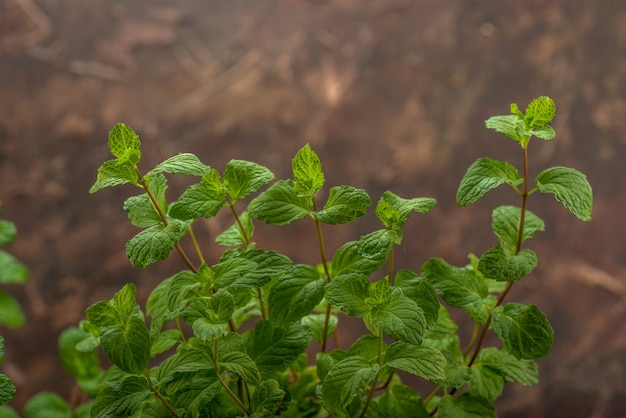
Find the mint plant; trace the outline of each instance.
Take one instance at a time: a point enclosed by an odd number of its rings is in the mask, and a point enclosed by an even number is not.
[[[174,417],[450,417],[495,417],[494,401],[500,396],[505,381],[531,385],[538,383],[538,369],[534,360],[549,354],[554,332],[545,316],[536,306],[504,301],[514,283],[530,274],[537,265],[537,255],[524,244],[545,226],[543,221],[527,209],[528,198],[538,191],[551,194],[579,219],[591,219],[592,191],[584,175],[572,168],[550,167],[537,175],[533,184],[527,167],[530,139],[552,140],[556,135],[550,125],[556,110],[552,99],[539,96],[523,112],[514,104],[509,115],[489,118],[485,125],[518,143],[522,152],[522,172],[508,162],[483,157],[472,164],[463,178],[456,197],[459,206],[467,206],[500,185],[507,185],[520,196],[520,207],[500,206],[493,211],[492,227],[498,242],[479,257],[470,254],[467,266],[456,267],[437,257],[426,261],[419,272],[397,268],[393,249],[404,241],[403,228],[411,213],[426,214],[437,204],[433,197],[404,198],[388,190],[377,201],[373,212],[380,223],[378,229],[328,254],[321,225],[338,228],[363,216],[373,203],[367,191],[347,185],[329,187],[325,201],[320,201],[326,180],[318,155],[306,144],[292,159],[293,178],[275,181],[272,171],[251,161],[231,160],[221,173],[188,153],[175,155],[145,172],[140,170],[141,142],[131,127],[118,123],[110,133],[108,144],[114,158],[101,165],[91,192],[125,184],[134,185],[140,192],[123,203],[131,223],[142,230],[125,244],[130,263],[139,268],[164,260],[175,250],[185,269],[155,285],[143,308],[137,301],[135,284],[127,284],[112,297],[87,308],[85,321],[61,335],[60,352],[65,366],[91,400],[76,410],[52,395],[39,399],[39,408],[49,400],[66,416],[119,417],[123,416]],[[296,264],[285,254],[258,247],[254,240],[255,220],[278,226],[305,221],[313,225],[319,254],[315,264]],[[215,240],[226,248],[222,254],[205,254],[193,231],[195,224],[225,209],[231,213],[233,221]],[[463,344],[448,308],[463,309],[475,325],[471,340]],[[169,175],[197,176],[199,180],[171,202],[166,195]],[[355,340],[340,344],[344,316],[360,317],[367,331]],[[401,381],[406,372],[433,383],[431,394],[419,394]],[[499,337],[502,347],[483,347],[489,329]],[[100,348],[113,365],[104,369],[96,349]],[[188,254],[179,241],[189,239],[194,254]]]

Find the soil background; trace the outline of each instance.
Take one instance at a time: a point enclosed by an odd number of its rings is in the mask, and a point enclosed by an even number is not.
[[[457,208],[454,199],[460,179],[473,160],[485,156],[520,163],[519,145],[483,128],[486,117],[508,113],[511,101],[523,107],[534,97],[547,94],[557,103],[556,140],[530,144],[531,176],[551,165],[565,165],[586,173],[594,189],[593,222],[581,223],[550,196],[532,195],[529,209],[545,219],[547,230],[528,243],[539,255],[539,268],[513,289],[508,299],[537,305],[546,313],[556,331],[552,353],[540,362],[541,384],[531,388],[509,385],[497,406],[500,417],[626,417],[626,329],[626,232],[623,158],[626,146],[626,3],[616,0],[440,1],[416,0],[308,0],[220,1],[0,0],[0,216],[18,224],[18,240],[7,249],[31,268],[27,286],[9,288],[23,304],[28,320],[21,330],[0,330],[6,339],[6,357],[2,370],[14,380],[19,390],[12,404],[18,408],[35,392],[50,389],[69,399],[73,381],[60,367],[55,345],[60,331],[81,321],[85,307],[112,296],[125,282],[136,282],[142,302],[157,282],[184,267],[176,257],[138,272],[125,258],[124,243],[138,231],[128,222],[121,203],[135,191],[129,186],[88,194],[100,163],[110,158],[106,144],[108,132],[120,120],[132,126],[143,140],[143,170],[179,152],[192,152],[221,172],[230,159],[247,159],[266,165],[280,178],[290,176],[290,158],[307,142],[320,155],[329,186],[347,184],[367,189],[375,202],[386,189],[405,197],[432,196],[440,202],[428,216],[414,215],[409,222],[396,266],[416,270],[430,257],[439,256],[458,266],[467,263],[467,252],[481,253],[495,243],[490,227],[492,209],[499,204],[518,204],[515,194],[500,188],[468,208]],[[317,263],[313,228],[305,224],[279,229],[259,225],[255,236],[260,246],[286,252],[296,262]],[[376,228],[371,213],[353,226],[326,229],[329,251]],[[196,229],[203,247],[217,258],[214,236],[231,223],[225,213]],[[191,180],[174,179],[167,193],[174,200]]]

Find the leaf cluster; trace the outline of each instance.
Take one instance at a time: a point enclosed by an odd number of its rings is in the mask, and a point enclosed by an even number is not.
[[[135,284],[127,284],[110,299],[93,304],[86,312],[86,320],[62,334],[59,348],[64,365],[91,400],[74,411],[54,394],[43,393],[26,407],[35,418],[44,407],[63,416],[117,417],[121,416],[178,417],[340,417],[496,417],[493,404],[507,382],[535,385],[540,377],[535,360],[548,354],[553,341],[553,330],[537,306],[503,302],[511,284],[529,275],[537,265],[537,254],[521,245],[545,228],[543,220],[526,209],[525,200],[535,191],[551,194],[577,217],[589,221],[591,213],[591,189],[584,175],[575,170],[556,166],[537,175],[535,188],[529,189],[527,171],[522,173],[509,163],[483,157],[471,165],[456,194],[459,206],[469,205],[497,186],[507,184],[523,198],[521,207],[499,206],[492,213],[492,228],[498,243],[478,257],[470,254],[467,266],[454,266],[439,257],[425,261],[418,272],[394,267],[394,249],[404,241],[403,229],[411,213],[426,214],[434,208],[437,200],[427,197],[405,198],[386,190],[373,207],[379,228],[341,246],[331,255],[325,250],[323,231],[360,219],[374,203],[366,191],[349,185],[329,186],[324,203],[318,201],[327,182],[319,156],[306,144],[292,159],[292,178],[276,180],[269,168],[244,160],[231,160],[221,173],[190,154],[178,154],[143,174],[139,169],[141,143],[130,127],[119,123],[109,134],[109,149],[115,158],[102,164],[91,192],[130,182],[142,192],[126,200],[124,207],[132,224],[141,229],[126,245],[127,257],[139,269],[167,258],[176,249],[186,268],[156,285],[142,308],[137,299]],[[254,222],[280,226],[296,222],[308,222],[315,227],[319,264],[297,264],[286,255],[256,246]],[[551,98],[539,97],[522,112],[512,104],[511,115],[489,118],[487,126],[520,143],[525,156],[531,136],[548,141],[556,135],[549,125],[556,111]],[[226,249],[219,257],[206,258],[192,231],[195,224],[218,214],[225,207],[232,215],[233,223],[214,239]],[[475,324],[474,338],[463,346],[449,309],[462,309]],[[360,318],[367,332],[343,346],[337,342],[345,316]],[[167,200],[167,177],[175,173],[199,178],[174,201]],[[407,373],[431,382],[436,389],[426,397],[401,382]],[[483,337],[475,338],[491,329],[500,339],[500,347],[482,347]],[[188,257],[178,242],[189,237],[196,254]],[[104,368],[97,350],[104,353],[113,366]]]

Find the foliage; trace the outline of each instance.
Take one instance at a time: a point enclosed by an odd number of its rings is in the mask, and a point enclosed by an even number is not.
[[[142,230],[125,244],[129,261],[139,269],[163,260],[175,249],[186,268],[156,285],[143,307],[139,305],[134,284],[127,284],[110,299],[98,302],[86,310],[86,319],[63,334],[59,347],[64,364],[91,400],[79,413],[89,410],[92,417],[301,417],[496,417],[493,404],[508,381],[530,386],[539,382],[536,360],[548,354],[553,341],[553,330],[537,306],[503,302],[513,284],[530,274],[537,265],[537,254],[522,245],[545,227],[543,221],[526,209],[527,198],[536,192],[550,193],[578,218],[591,220],[592,192],[584,175],[571,168],[555,167],[544,170],[530,183],[527,152],[531,137],[550,141],[556,134],[549,124],[557,111],[551,98],[541,96],[530,103],[524,113],[514,104],[509,115],[488,118],[486,126],[519,143],[523,157],[522,171],[507,162],[482,157],[471,165],[461,181],[456,198],[459,206],[467,206],[500,185],[507,185],[519,195],[521,207],[501,206],[492,211],[496,244],[479,257],[470,254],[468,265],[455,267],[439,257],[427,260],[419,272],[395,269],[394,249],[404,241],[402,229],[411,213],[426,214],[437,204],[431,197],[405,198],[387,190],[376,203],[373,211],[381,226],[356,240],[345,243],[331,255],[325,248],[322,227],[349,223],[364,215],[374,202],[365,190],[346,185],[330,187],[325,194],[326,178],[317,154],[306,144],[292,159],[293,178],[275,180],[270,169],[249,161],[231,160],[222,173],[189,154],[177,154],[143,174],[140,170],[141,141],[128,125],[117,124],[109,135],[109,148],[114,158],[102,164],[90,192],[129,183],[141,191],[123,204],[131,223]],[[258,247],[253,239],[255,220],[278,226],[298,221],[314,224],[319,252],[319,265],[296,264],[286,255]],[[196,223],[216,215],[224,207],[231,212],[234,223],[214,239],[226,249],[209,263],[192,232]],[[346,347],[328,348],[345,315],[361,318],[368,332]],[[448,308],[463,309],[474,323],[473,337],[462,350],[457,326],[452,320]],[[167,176],[177,174],[200,178],[174,201],[166,199]],[[46,393],[27,407],[34,417],[43,404],[61,416],[71,416],[70,406]],[[424,397],[401,382],[403,372],[432,382],[434,390]],[[489,328],[500,338],[501,347],[482,347]],[[191,258],[178,242],[188,236],[196,254]],[[98,346],[113,365],[106,370],[99,362]]]

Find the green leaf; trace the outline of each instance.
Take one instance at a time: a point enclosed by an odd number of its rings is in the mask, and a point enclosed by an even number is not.
[[[94,193],[104,188],[130,183],[138,186],[139,175],[136,168],[136,165],[129,162],[123,162],[116,160],[110,160],[103,163],[98,169],[96,182],[89,188],[89,193]]]
[[[240,160],[231,160],[226,166],[224,173],[224,179],[225,187],[234,202],[243,199],[251,193],[258,191],[275,177],[273,173],[265,167],[252,162]]]
[[[128,161],[135,165],[139,161],[141,155],[140,150],[141,145],[138,135],[133,131],[131,127],[122,123],[119,123],[109,132],[108,145],[111,154],[121,161]]]
[[[92,408],[92,417],[97,418],[105,418],[128,417],[132,416],[137,410],[143,401],[149,396],[150,392],[146,378],[135,376],[127,376],[121,383],[106,387],[98,393]]]
[[[446,395],[442,397],[436,414],[435,415],[436,418],[496,418],[496,413],[492,404],[485,398],[474,396],[469,393],[464,393],[455,399],[452,395]]]
[[[526,126],[532,129],[537,128],[541,128],[552,121],[556,113],[556,107],[552,99],[546,96],[540,96],[532,101],[527,107],[525,111],[525,120]]]
[[[279,383],[275,380],[271,379],[262,381],[256,388],[252,398],[251,413],[252,411],[251,418],[267,418],[279,415],[284,406],[287,395],[285,391],[279,387]]]
[[[241,257],[231,258],[221,261],[217,264],[211,267],[214,274],[215,285],[215,289],[236,287],[253,288],[261,287],[271,279],[264,276],[259,276],[254,272],[258,264],[252,260]]]
[[[502,393],[504,385],[504,378],[494,370],[490,368],[474,364],[470,369],[471,376],[468,385],[470,394],[477,397],[481,397],[493,403]]]
[[[376,216],[387,228],[396,227],[402,227],[408,219],[410,212],[412,211],[424,214],[429,212],[437,203],[435,199],[429,198],[419,198],[405,199],[387,190],[381,198],[378,203],[375,210]]]
[[[417,303],[422,310],[429,328],[433,326],[437,320],[440,304],[433,286],[423,276],[419,276],[413,272],[408,270],[399,270],[395,277],[395,288],[399,288],[408,297]]]
[[[372,312],[372,317],[375,324],[386,334],[396,339],[416,345],[420,345],[426,328],[426,321],[423,311],[414,301],[398,291],[394,291],[389,302],[383,305],[376,306]]]
[[[0,405],[4,405],[11,400],[16,392],[16,388],[10,379],[4,374],[0,374]]]
[[[519,142],[521,139],[519,132],[524,128],[523,123],[517,115],[500,115],[488,118],[485,123],[486,127],[501,133],[509,138]]]
[[[4,405],[0,406],[0,418],[20,418],[20,416],[16,413],[14,409],[7,405]],[[89,418],[87,415],[86,417],[80,416],[76,417],[79,418]],[[0,382],[0,386],[2,385],[1,380]],[[0,391],[2,391],[2,388],[0,387]]]
[[[536,179],[538,189],[544,194],[551,193],[555,195],[556,200],[562,203],[570,212],[583,221],[590,221],[593,202],[593,198],[592,189],[585,175],[574,169],[563,167],[552,167],[541,172]]]
[[[161,224],[152,226],[142,231],[129,240],[126,245],[126,249],[127,257],[134,266],[142,269],[150,264],[164,260],[168,257],[174,246],[187,231],[188,224],[177,219],[171,219],[167,226]]]
[[[371,407],[372,411],[368,410],[366,417],[370,417],[369,412],[374,412],[373,417],[386,418],[428,418],[429,414],[426,409],[421,398],[415,392],[411,387],[400,384],[394,384],[388,391],[375,400]]]
[[[169,215],[174,218],[182,220],[188,220],[197,219],[201,217],[208,218],[215,216],[226,202],[226,195],[219,174],[215,169],[211,169],[208,174],[203,177],[200,183],[188,187],[179,198],[179,199],[170,206]]]
[[[522,132],[524,135],[535,136],[540,139],[545,140],[550,140],[556,137],[556,133],[552,127],[548,125],[542,127]]]
[[[128,373],[134,374],[138,374],[144,371],[147,366],[151,351],[150,336],[142,318],[137,315],[132,315],[122,324],[104,327],[101,334],[100,341],[102,348],[109,359],[122,370]]]
[[[452,266],[440,258],[432,258],[425,263],[422,267],[422,272],[428,281],[432,284],[435,289],[449,305],[462,308],[482,304],[488,295],[488,290],[486,285],[476,274],[471,268],[460,268]]]
[[[500,339],[505,349],[516,358],[521,359],[535,359],[543,357],[548,354],[553,342],[553,330],[545,316],[535,305],[524,305],[516,303],[509,303],[493,310],[492,328]]]
[[[368,275],[380,268],[387,258],[388,253],[393,246],[393,242],[388,238],[387,231],[381,230],[362,237],[357,241],[349,241],[337,250],[332,259],[331,269],[335,277],[343,274],[352,273],[359,273]]]
[[[273,251],[269,251],[256,249],[248,249],[244,250],[239,249],[232,251],[227,251],[219,262],[221,263],[232,258],[241,258],[257,264],[250,270],[245,272],[246,281],[259,287],[265,286],[270,281],[293,268],[293,262],[286,256]]]
[[[50,392],[40,392],[30,398],[24,407],[24,418],[71,418],[72,414],[69,406],[65,400],[58,395]]]
[[[28,268],[14,257],[10,254],[0,249],[0,283],[5,284],[21,284],[25,283],[28,277]]]
[[[325,180],[320,161],[317,155],[307,143],[306,145],[299,150],[292,161],[292,167],[295,183],[294,190],[297,197],[303,197],[309,199],[323,187]]]
[[[169,278],[170,282],[166,292],[167,307],[169,311],[174,312],[182,310],[187,303],[190,297],[197,295],[197,291],[202,284],[199,276],[188,270],[184,270]]]
[[[523,385],[528,386],[537,384],[539,380],[538,365],[532,360],[517,359],[506,351],[502,351],[494,347],[489,347],[480,351],[473,366],[480,365],[497,371],[507,382],[517,382]]]
[[[159,332],[155,337],[151,338],[151,347],[150,356],[153,357],[164,352],[168,350],[178,343],[183,340],[183,333],[178,329],[170,329]]]
[[[397,341],[389,346],[385,354],[385,364],[390,367],[396,368],[434,382],[442,381],[446,376],[445,372],[447,364],[446,358],[438,351],[434,349],[426,347],[421,347],[401,341]]]
[[[371,307],[367,301],[370,291],[370,283],[366,275],[358,273],[348,273],[337,276],[329,283],[325,286],[325,296],[327,301],[332,305],[337,307],[350,316],[362,316],[371,310]]]
[[[16,237],[17,231],[14,223],[6,220],[0,220],[0,245],[5,245],[10,244],[14,242]]]
[[[458,206],[467,206],[477,200],[491,190],[504,183],[514,187],[522,183],[523,179],[517,169],[507,162],[495,160],[486,157],[477,160],[469,167],[461,182],[457,192],[456,198]]]
[[[325,321],[325,314],[311,314],[313,315],[304,316],[301,321],[302,324],[311,331],[313,339],[314,339],[319,343],[321,343],[323,339],[322,336],[324,331]],[[329,318],[328,328],[327,331],[326,338],[328,338],[333,334],[337,327],[338,323],[338,319],[336,315],[331,315]]]
[[[349,186],[341,186],[337,187],[332,187],[329,192],[329,198],[322,211],[317,212],[313,212],[314,217],[318,220],[323,223],[334,225],[339,224],[344,224],[364,215],[367,209],[371,204],[371,200],[365,190],[359,189]]]
[[[175,380],[177,375],[183,375],[189,373],[194,373],[202,375],[203,372],[211,372],[214,376],[214,369],[213,364],[212,351],[205,346],[196,347],[190,344],[181,344],[175,354],[164,360],[159,367],[156,378],[160,385],[166,382]]]
[[[488,250],[481,256],[478,270],[488,278],[498,281],[513,281],[520,280],[531,272],[537,265],[538,260],[536,254],[531,249],[523,249],[517,254],[512,253],[503,247],[501,243]]]
[[[225,246],[236,246],[245,245],[246,241],[238,223],[234,222],[230,227],[216,237],[215,240],[218,244]],[[254,225],[247,211],[238,216],[248,239],[252,237],[254,230]]]
[[[360,398],[368,387],[374,380],[378,372],[379,368],[378,364],[370,365],[366,359],[358,356],[351,356],[334,364],[324,379],[321,391],[323,406],[336,418],[349,417],[346,409],[353,401]]]
[[[220,289],[209,296],[204,296],[194,300],[191,303],[184,313],[185,320],[190,323],[201,317],[213,324],[227,324],[235,310],[235,301],[233,295],[224,289]]]
[[[309,330],[305,329],[302,325],[295,323],[285,326],[274,327],[269,321],[260,321],[249,333],[247,338],[248,350],[249,355],[257,365],[263,377],[267,378],[273,374],[284,371],[302,353],[307,349],[311,341],[311,335]]]
[[[514,206],[502,206],[495,208],[492,214],[492,227],[495,234],[503,245],[507,246],[511,252],[515,250],[517,243],[520,218],[521,209]],[[536,232],[545,230],[544,221],[530,211],[526,210],[525,215],[525,219],[522,237],[522,242],[529,238],[533,237]]]
[[[146,177],[162,173],[177,174],[192,176],[203,176],[209,173],[211,168],[202,163],[195,154],[187,153],[181,153],[171,157],[156,166],[146,174]]]
[[[19,328],[24,324],[26,319],[19,303],[13,296],[6,292],[0,290],[0,324],[12,328]]]
[[[269,318],[272,323],[276,325],[281,325],[300,320],[304,316],[309,314],[314,307],[319,304],[324,296],[324,286],[326,282],[320,275],[314,267],[306,265],[296,265],[294,269],[286,273],[279,277],[277,282],[271,289],[268,300],[269,310]]]
[[[261,378],[259,370],[248,354],[243,352],[235,351],[233,352],[228,352],[219,356],[219,365],[225,369],[239,376],[248,383],[256,385],[261,381]]]
[[[298,196],[295,189],[295,183],[290,180],[280,180],[272,185],[271,187],[251,201],[248,207],[248,211],[251,217],[273,225],[283,225],[288,224],[295,220],[301,219],[307,216],[310,210],[310,198]]]
[[[144,194],[128,198],[124,203],[124,209],[127,213],[132,224],[138,227],[147,227],[158,224],[163,222],[161,217],[154,207],[148,195]],[[167,188],[167,181],[163,175],[159,174],[149,178],[148,187],[155,197],[162,211],[167,213],[167,204],[165,196],[165,191]]]
[[[93,378],[101,375],[100,363],[98,355],[95,351],[91,352],[81,352],[76,349],[76,345],[81,341],[88,337],[88,335],[76,327],[70,327],[62,332],[59,338],[58,346],[60,358],[65,369],[73,376],[78,379]]]

